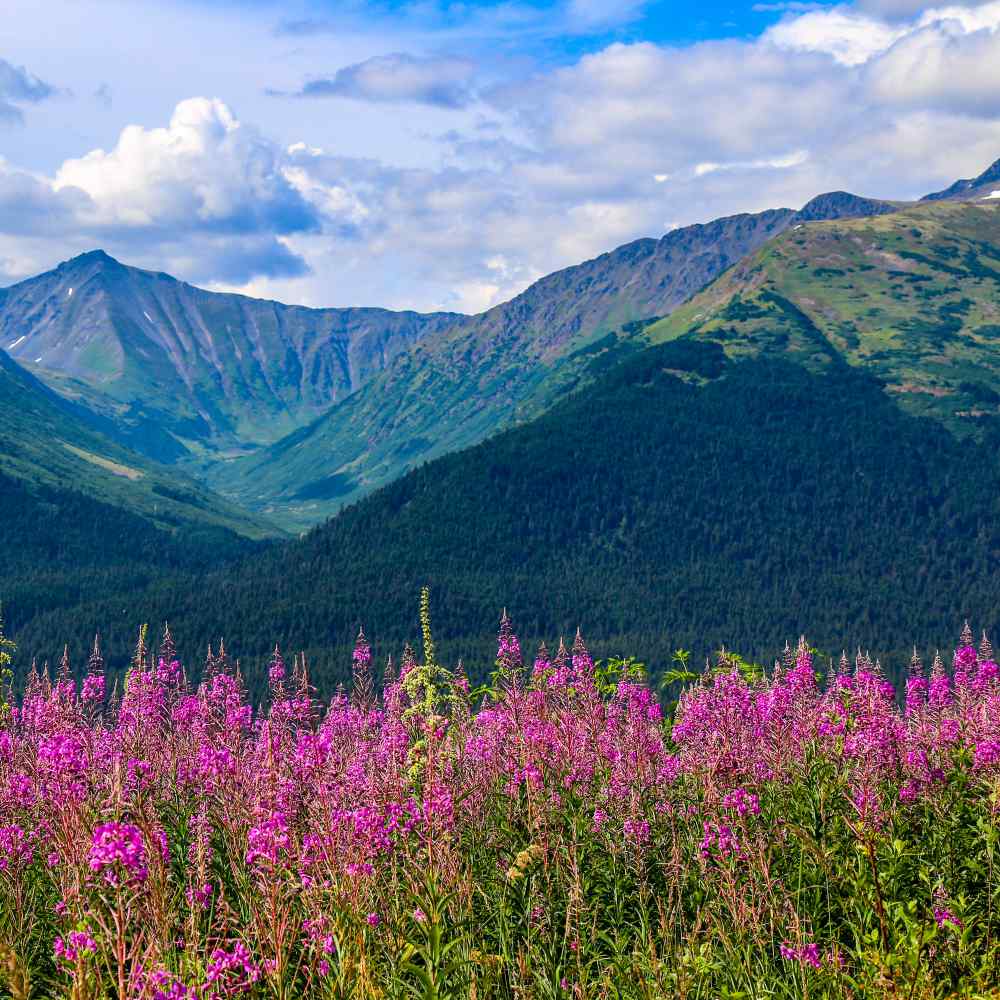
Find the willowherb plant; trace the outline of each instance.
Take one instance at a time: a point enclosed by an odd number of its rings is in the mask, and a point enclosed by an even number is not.
[[[1000,823],[1000,673],[990,644],[964,632],[949,665],[938,655],[927,672],[916,654],[904,690],[897,693],[867,653],[842,663],[822,684],[806,641],[789,647],[770,673],[728,651],[694,681],[681,653],[669,684],[688,683],[668,716],[633,659],[593,662],[581,635],[552,655],[543,644],[528,671],[511,621],[501,619],[495,684],[477,696],[463,671],[437,664],[426,592],[422,600],[423,658],[404,650],[400,675],[374,688],[371,646],[361,631],[354,648],[352,693],[318,703],[300,657],[290,673],[277,648],[268,666],[271,703],[255,712],[222,645],[196,688],[188,684],[169,631],[153,656],[143,628],[123,690],[109,693],[98,642],[78,686],[66,661],[56,681],[36,673],[0,721],[0,981],[11,996],[201,1000],[225,997],[853,997],[985,996],[1000,975]]]

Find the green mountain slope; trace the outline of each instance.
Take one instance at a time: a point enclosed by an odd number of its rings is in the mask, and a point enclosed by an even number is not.
[[[210,483],[239,501],[294,527],[312,524],[419,463],[476,442],[503,427],[533,417],[575,386],[594,353],[619,340],[630,340],[641,321],[669,313],[741,257],[801,220],[894,212],[898,206],[837,192],[819,197],[798,213],[786,209],[732,217],[673,231],[660,240],[640,240],[584,264],[548,276],[510,302],[425,339],[314,423],[255,455],[212,469]]]
[[[417,635],[415,595],[424,582],[432,586],[436,635],[446,656],[466,654],[473,674],[489,664],[497,611],[506,605],[527,639],[567,637],[582,623],[601,655],[629,653],[662,667],[679,646],[703,655],[722,643],[765,658],[803,631],[832,654],[845,642],[871,645],[900,666],[911,640],[944,644],[965,616],[992,628],[1000,621],[1000,596],[992,578],[1000,548],[1000,471],[994,457],[1000,438],[995,419],[982,422],[982,441],[960,442],[938,421],[907,414],[877,380],[840,360],[805,366],[766,356],[729,359],[720,345],[694,335],[639,352],[536,420],[467,450],[431,462],[359,502],[301,540],[257,554],[221,572],[200,575],[192,586],[143,592],[130,601],[131,625],[167,618],[179,628],[183,648],[197,655],[211,637],[225,634],[257,692],[264,690],[264,658],[274,642],[311,651],[312,677],[327,692],[345,675],[353,633],[362,622],[381,657]],[[92,628],[122,622],[121,603],[97,593],[77,607],[20,621],[23,652],[52,649],[53,636],[69,635],[80,654]],[[114,633],[123,652],[131,632]]]
[[[185,462],[192,467],[221,454],[246,453],[302,426],[358,387],[399,352],[458,318],[455,314],[423,315],[379,309],[314,309],[201,290],[164,274],[125,266],[99,250],[71,259],[52,271],[0,291],[0,346],[65,396],[75,398],[109,418],[122,442],[162,462]]]
[[[816,223],[787,231],[750,256],[669,317],[643,331],[652,343],[690,334],[720,343],[731,357],[777,355],[820,369],[838,358],[883,380],[888,393],[911,413],[933,416],[958,433],[974,432],[982,421],[998,413],[1000,401],[1000,201],[961,202],[948,200],[922,203],[895,214],[860,220]]]
[[[48,490],[84,494],[107,506],[122,508],[147,520],[153,527],[178,532],[212,530],[260,539],[280,532],[262,517],[245,512],[194,481],[119,445],[107,435],[107,425],[84,408],[59,397],[0,350],[0,474],[26,488],[44,487]]]

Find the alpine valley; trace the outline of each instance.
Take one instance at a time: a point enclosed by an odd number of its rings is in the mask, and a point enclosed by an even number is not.
[[[0,533],[7,623],[23,651],[54,659],[67,637],[78,660],[98,628],[110,657],[123,660],[138,622],[183,621],[186,648],[202,647],[220,631],[241,637],[245,661],[259,664],[276,640],[295,649],[307,643],[320,687],[336,684],[359,621],[385,641],[414,636],[413,594],[426,582],[435,594],[437,630],[449,652],[481,653],[491,639],[495,609],[506,604],[527,638],[575,630],[578,615],[603,642],[597,653],[632,653],[659,669],[678,646],[704,654],[725,641],[760,655],[808,625],[814,642],[890,643],[891,669],[904,662],[904,636],[931,629],[944,645],[960,618],[1000,621],[1000,594],[992,583],[1000,546],[1000,160],[982,174],[915,202],[888,202],[833,191],[802,207],[729,217],[637,241],[542,279],[512,300],[478,315],[397,313],[375,308],[313,309],[203,290],[92,251],[0,292]]]

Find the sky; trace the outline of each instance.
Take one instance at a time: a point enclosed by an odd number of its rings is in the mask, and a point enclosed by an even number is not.
[[[1000,1],[940,6],[906,0],[861,0],[844,4],[718,0],[124,0],[5,0],[0,50],[0,284],[10,284],[98,246],[127,264],[165,271],[205,287],[319,306],[377,305],[398,309],[478,311],[510,298],[541,276],[640,238],[734,213],[801,205],[821,191],[844,189],[875,197],[909,199],[977,174],[1000,156]]]

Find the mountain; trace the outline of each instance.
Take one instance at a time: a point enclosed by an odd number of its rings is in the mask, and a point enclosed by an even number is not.
[[[253,455],[209,470],[209,483],[229,496],[290,526],[308,526],[422,462],[481,440],[499,429],[543,412],[553,401],[572,389],[595,353],[628,341],[648,318],[667,315],[732,264],[791,227],[817,219],[893,213],[899,206],[837,192],[817,197],[799,212],[783,209],[736,216],[674,230],[659,240],[641,239],[585,263],[545,277],[511,301],[426,338],[313,423]]]
[[[907,414],[876,378],[836,358],[821,366],[799,365],[794,354],[729,357],[721,345],[692,333],[636,353],[536,420],[423,466],[348,508],[304,538],[253,554],[169,591],[153,587],[129,596],[130,619],[123,622],[121,597],[98,593],[74,608],[43,614],[20,625],[22,652],[58,652],[52,637],[70,637],[79,660],[96,625],[116,641],[119,664],[138,622],[171,620],[182,648],[196,667],[205,642],[224,634],[256,698],[266,690],[266,656],[274,644],[309,651],[312,679],[327,694],[348,674],[352,639],[362,622],[380,658],[419,636],[415,601],[420,585],[430,584],[435,635],[448,663],[461,654],[475,679],[492,663],[497,613],[507,606],[531,655],[533,641],[568,636],[581,624],[599,655],[634,655],[661,671],[677,647],[692,650],[694,663],[724,642],[746,655],[770,658],[803,631],[824,651],[838,656],[843,643],[871,645],[893,671],[905,665],[913,637],[943,646],[965,616],[993,627],[1000,619],[1000,597],[992,580],[1000,547],[1000,472],[996,421],[984,428],[984,440],[961,443],[938,421]]]
[[[1000,395],[997,391],[1000,325],[1000,203],[946,199],[899,207],[892,213],[806,222],[778,219],[774,235],[663,320],[630,322],[563,352],[561,392],[547,410],[476,445],[423,464],[347,508],[300,539],[247,553],[227,553],[202,571],[175,567],[141,587],[75,588],[81,599],[16,617],[22,649],[52,655],[54,636],[70,637],[80,653],[89,632],[100,626],[120,657],[140,621],[183,623],[182,642],[189,652],[222,633],[245,659],[247,682],[262,692],[264,657],[274,641],[310,652],[314,681],[329,692],[348,668],[350,642],[359,623],[384,642],[380,654],[417,635],[414,595],[424,582],[433,587],[435,625],[444,655],[469,654],[473,673],[489,664],[495,613],[507,605],[527,640],[572,632],[578,623],[602,638],[598,654],[634,654],[661,668],[679,645],[703,654],[724,641],[750,655],[771,656],[784,639],[802,632],[833,654],[842,642],[879,643],[893,670],[903,666],[907,638],[944,643],[965,616],[993,627],[1000,618],[993,573],[1000,550]],[[404,357],[430,357],[430,339]],[[438,407],[443,394],[427,392],[425,407]],[[333,412],[368,394],[361,389]]]
[[[784,209],[734,217],[677,230],[659,240],[643,239],[545,278],[509,302],[472,318],[452,313],[420,314],[367,308],[311,309],[199,289],[164,274],[125,266],[99,250],[84,254],[51,271],[0,291],[0,346],[57,392],[103,418],[102,428],[120,443],[163,463],[177,464],[212,487],[295,528],[306,527],[421,461],[480,440],[503,426],[536,415],[576,384],[577,372],[602,336],[669,312],[737,260],[800,219],[835,218],[892,211],[897,206],[836,191],[815,199],[799,213]]]
[[[63,399],[11,359],[4,351],[0,353],[0,474],[30,492],[41,486],[51,491],[87,495],[104,505],[124,509],[148,521],[153,527],[172,531],[211,530],[257,539],[281,533],[261,516],[247,513],[177,471],[163,467],[115,442],[106,432],[109,425],[76,403]]]
[[[202,290],[163,274],[125,266],[99,250],[81,255],[44,274],[0,291],[0,347],[63,394],[110,418],[121,441],[157,460],[191,464],[223,454],[248,452],[303,425],[355,389],[399,353],[425,336],[453,323],[456,314],[421,314],[374,309],[315,309]]]
[[[926,195],[922,200],[927,201],[950,200],[985,200],[1000,198],[1000,158],[976,178],[959,180],[944,190]]]
[[[886,392],[911,414],[934,416],[959,436],[974,433],[1000,409],[1000,201],[943,200],[923,202],[892,214],[864,219],[821,222],[788,230],[742,261],[666,319],[648,327],[642,335],[653,343],[690,335],[722,344],[728,356],[778,356],[821,370],[838,361],[863,369],[886,384]]]

